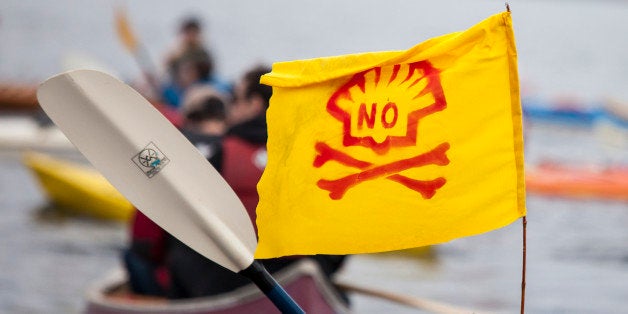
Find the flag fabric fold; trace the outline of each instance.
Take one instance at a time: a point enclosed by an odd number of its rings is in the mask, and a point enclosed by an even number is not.
[[[268,164],[258,186],[260,201],[257,208],[258,244],[256,259],[299,254],[352,254],[394,250],[433,244],[482,233],[502,227],[525,215],[522,126],[516,51],[510,13],[504,12],[493,16],[464,31],[430,39],[407,50],[369,53],[276,63],[271,73],[262,77],[262,83],[273,86],[273,95],[267,114],[269,136],[268,143]]]

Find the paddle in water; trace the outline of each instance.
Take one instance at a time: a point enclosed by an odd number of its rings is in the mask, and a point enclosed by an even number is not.
[[[253,226],[240,200],[220,175],[186,138],[144,98],[129,86],[104,73],[90,70],[78,70],[61,74],[49,79],[39,87],[37,95],[41,107],[78,149],[123,195],[148,217],[178,239],[201,254],[226,268],[250,278],[283,313],[305,313],[253,256],[257,243]]]

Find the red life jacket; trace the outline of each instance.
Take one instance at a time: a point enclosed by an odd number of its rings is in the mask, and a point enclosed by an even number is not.
[[[139,210],[135,209],[134,215],[130,225],[131,240],[133,241],[135,246],[139,246],[140,252],[135,252],[142,255],[149,260],[159,265],[163,261],[164,255],[166,234],[163,229],[156,224],[141,212]]]
[[[266,148],[264,144],[253,144],[235,136],[227,136],[223,142],[223,155],[222,174],[227,183],[230,185],[244,205],[254,226],[257,235],[257,228],[255,223],[256,217],[256,208],[259,198],[256,187],[266,165],[267,157]]]

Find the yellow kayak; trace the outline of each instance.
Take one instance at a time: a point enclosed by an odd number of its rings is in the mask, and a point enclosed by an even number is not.
[[[126,222],[130,219],[133,212],[133,205],[123,196],[95,169],[72,162],[57,159],[45,154],[30,152],[23,155],[23,163],[34,173],[42,188],[53,203],[59,207],[74,213],[105,219]]]

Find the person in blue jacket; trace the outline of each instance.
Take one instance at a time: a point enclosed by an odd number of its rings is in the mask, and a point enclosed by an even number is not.
[[[162,100],[171,106],[177,108],[181,105],[186,90],[190,87],[197,84],[205,84],[209,85],[219,92],[226,94],[231,92],[231,84],[219,79],[215,72],[215,62],[210,50],[204,44],[201,24],[198,19],[192,17],[183,21],[180,28],[180,40],[177,46],[169,52],[166,58],[166,63],[169,79],[162,88],[161,95]]]

